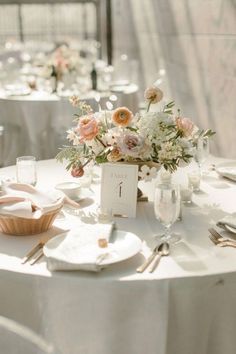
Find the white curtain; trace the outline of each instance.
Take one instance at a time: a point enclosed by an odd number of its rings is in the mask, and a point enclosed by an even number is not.
[[[118,66],[120,54],[127,54],[131,66],[130,73],[135,76],[132,72],[136,69],[142,97],[142,93],[145,87],[156,81],[163,90],[166,98],[175,99],[176,107],[181,109],[183,115],[193,119],[196,124],[202,128],[210,128],[218,132],[211,143],[211,152],[224,157],[236,158],[236,141],[235,137],[236,119],[236,105],[235,101],[236,83],[236,0],[113,0],[114,52],[115,62]]]

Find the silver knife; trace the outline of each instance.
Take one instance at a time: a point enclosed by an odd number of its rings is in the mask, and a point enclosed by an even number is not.
[[[158,246],[156,246],[153,250],[150,256],[146,259],[144,263],[136,269],[136,272],[141,273],[145,270],[154,259],[158,252]]]

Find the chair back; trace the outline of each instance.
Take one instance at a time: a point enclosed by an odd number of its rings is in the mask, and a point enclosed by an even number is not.
[[[55,351],[54,346],[46,342],[45,340],[30,329],[14,321],[0,315],[0,353],[3,354],[59,354],[58,351]]]

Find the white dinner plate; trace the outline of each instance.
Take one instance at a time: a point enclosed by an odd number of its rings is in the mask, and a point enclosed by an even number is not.
[[[116,86],[128,86],[130,84],[129,80],[115,80],[117,81],[110,82],[109,86],[111,87],[109,88],[112,88]]]
[[[120,230],[114,230],[111,239],[115,241],[110,244],[112,247],[112,251],[110,255],[99,264],[103,265],[108,265],[123,261],[132,257],[140,251],[141,247],[141,240],[133,233]],[[60,244],[65,238],[67,234],[63,233],[51,239],[44,245],[43,252],[46,257],[50,257],[54,255],[54,251]],[[109,243],[108,246],[109,249]],[[69,258],[68,261],[69,263]]]
[[[7,85],[5,88],[6,95],[9,96],[23,96],[30,95],[31,91],[30,88],[24,86],[18,85]]]
[[[215,169],[216,171],[220,176],[228,178],[234,181],[236,181],[236,161],[233,161],[229,162],[223,163],[216,165]]]

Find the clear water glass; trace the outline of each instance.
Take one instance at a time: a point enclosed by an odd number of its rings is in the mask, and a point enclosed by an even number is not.
[[[199,166],[200,171],[202,174],[202,166],[206,161],[209,155],[209,138],[207,137],[201,137],[197,139],[195,154],[195,159]]]
[[[37,182],[36,160],[37,159],[33,156],[20,156],[22,157],[17,157],[16,162],[16,178],[18,183],[30,184],[31,185],[35,186]]]
[[[171,228],[172,226],[178,218],[180,213],[181,200],[179,186],[174,184],[158,184],[155,189],[154,205],[154,209],[156,218],[165,228],[165,233],[160,237],[162,241],[167,242],[176,243],[180,238],[176,235],[171,235]]]

